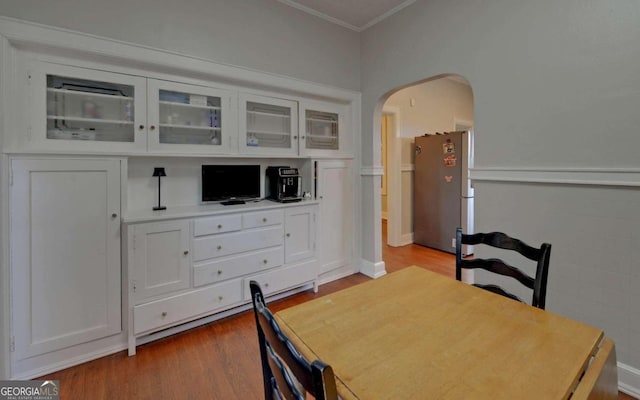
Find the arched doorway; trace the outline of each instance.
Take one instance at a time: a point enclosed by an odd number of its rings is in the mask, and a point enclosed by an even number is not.
[[[395,89],[387,93],[382,102],[380,139],[385,138],[385,143],[381,143],[382,155],[383,173],[380,198],[381,214],[386,217],[386,243],[390,246],[405,246],[413,243],[413,210],[414,138],[418,136],[458,130],[470,130],[473,126],[473,93],[467,80],[457,75],[441,75]],[[386,138],[381,129],[386,126]],[[386,188],[386,194],[381,190]]]

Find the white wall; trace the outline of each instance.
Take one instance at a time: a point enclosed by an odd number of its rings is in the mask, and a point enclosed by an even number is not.
[[[579,0],[525,2],[442,0],[420,0],[362,33],[363,137],[362,141],[363,167],[379,165],[376,147],[380,105],[391,90],[444,73],[457,73],[469,79],[474,95],[477,231],[505,228],[533,245],[543,240],[552,243],[548,309],[600,326],[617,341],[619,362],[640,369],[638,316],[619,304],[640,305],[638,249],[640,244],[637,195],[640,184],[640,131],[640,76],[636,67],[640,64],[640,3],[632,1],[616,0],[609,1]],[[363,221],[375,221],[376,177],[366,176],[363,183]],[[364,259],[375,262],[378,254],[374,228],[363,231]],[[633,379],[640,394],[640,374],[636,371]],[[579,290],[584,303],[570,297]],[[633,291],[620,289],[622,282],[632,286]],[[627,180],[631,188],[619,186],[619,180]],[[507,176],[514,182],[494,182]],[[539,183],[548,179],[555,180],[556,184]],[[620,168],[617,172],[605,168]]]
[[[400,125],[400,136],[408,138],[441,132],[451,131],[455,129],[455,119],[473,121],[473,92],[470,86],[448,79],[438,79],[405,88],[395,93],[388,98],[384,105],[397,108],[401,114]],[[414,99],[414,106],[409,102]]]
[[[58,0],[52,1],[30,0],[0,0],[0,15],[6,16],[172,51],[232,65],[259,70],[349,89],[358,90],[360,86],[360,46],[358,33],[317,18],[274,0],[193,0],[183,1],[161,0]]]

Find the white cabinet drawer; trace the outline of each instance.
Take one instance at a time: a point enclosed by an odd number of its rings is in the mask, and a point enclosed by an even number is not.
[[[279,266],[284,263],[284,250],[282,246],[269,249],[221,259],[194,266],[194,286],[200,286],[218,282],[240,276]]]
[[[244,300],[251,300],[251,294],[249,285],[251,280],[257,281],[260,285],[265,296],[274,293],[309,282],[317,278],[317,260],[312,260],[307,262],[284,268],[255,275],[244,279],[243,286]]]
[[[253,228],[265,226],[283,224],[283,210],[274,210],[272,211],[268,211],[254,212],[246,213],[242,215],[242,225],[245,229],[249,228]]]
[[[283,228],[281,224],[276,226],[226,234],[197,238],[193,239],[193,247],[194,251],[193,258],[194,261],[200,261],[216,257],[224,256],[247,251],[254,250],[281,245],[283,242]]]
[[[202,316],[235,303],[242,301],[240,280],[237,280],[209,287],[134,307],[134,335],[166,327]]]
[[[233,215],[228,215],[205,218],[199,218],[194,221],[194,237],[241,230],[242,229],[242,218],[241,214],[235,214]]]

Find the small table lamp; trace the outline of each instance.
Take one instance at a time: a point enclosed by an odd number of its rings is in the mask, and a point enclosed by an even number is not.
[[[160,210],[166,210],[166,206],[161,206],[161,180],[160,182],[161,177],[166,176],[165,169],[162,167],[155,167],[153,173],[152,177],[158,177],[158,203],[157,207],[153,207],[153,211]]]

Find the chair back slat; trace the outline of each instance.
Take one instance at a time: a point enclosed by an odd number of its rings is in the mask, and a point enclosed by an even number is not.
[[[491,258],[493,259],[480,259],[462,260],[463,268],[474,269],[479,268],[498,274],[514,278],[530,289],[534,289],[535,279],[527,275],[519,269],[510,265],[499,259]]]
[[[479,268],[484,269],[493,273],[513,278],[528,288],[533,290],[531,305],[543,309],[545,308],[549,261],[551,245],[547,243],[543,243],[540,248],[530,246],[518,239],[509,236],[501,232],[463,234],[459,227],[456,231],[456,279],[461,281],[461,270]],[[462,259],[462,244],[471,245],[485,245],[496,248],[515,251],[528,259],[536,262],[536,273],[534,277],[528,275],[521,270],[497,258],[483,259],[479,258],[469,259]],[[476,285],[492,292],[521,301],[518,297],[495,285]]]
[[[262,365],[265,399],[270,400],[275,399],[298,400],[305,399],[307,392],[313,395],[316,400],[334,400],[338,398],[334,374],[330,366],[319,360],[309,363],[280,328],[273,315],[265,304],[262,292],[257,282],[251,281],[250,286],[259,342]]]

